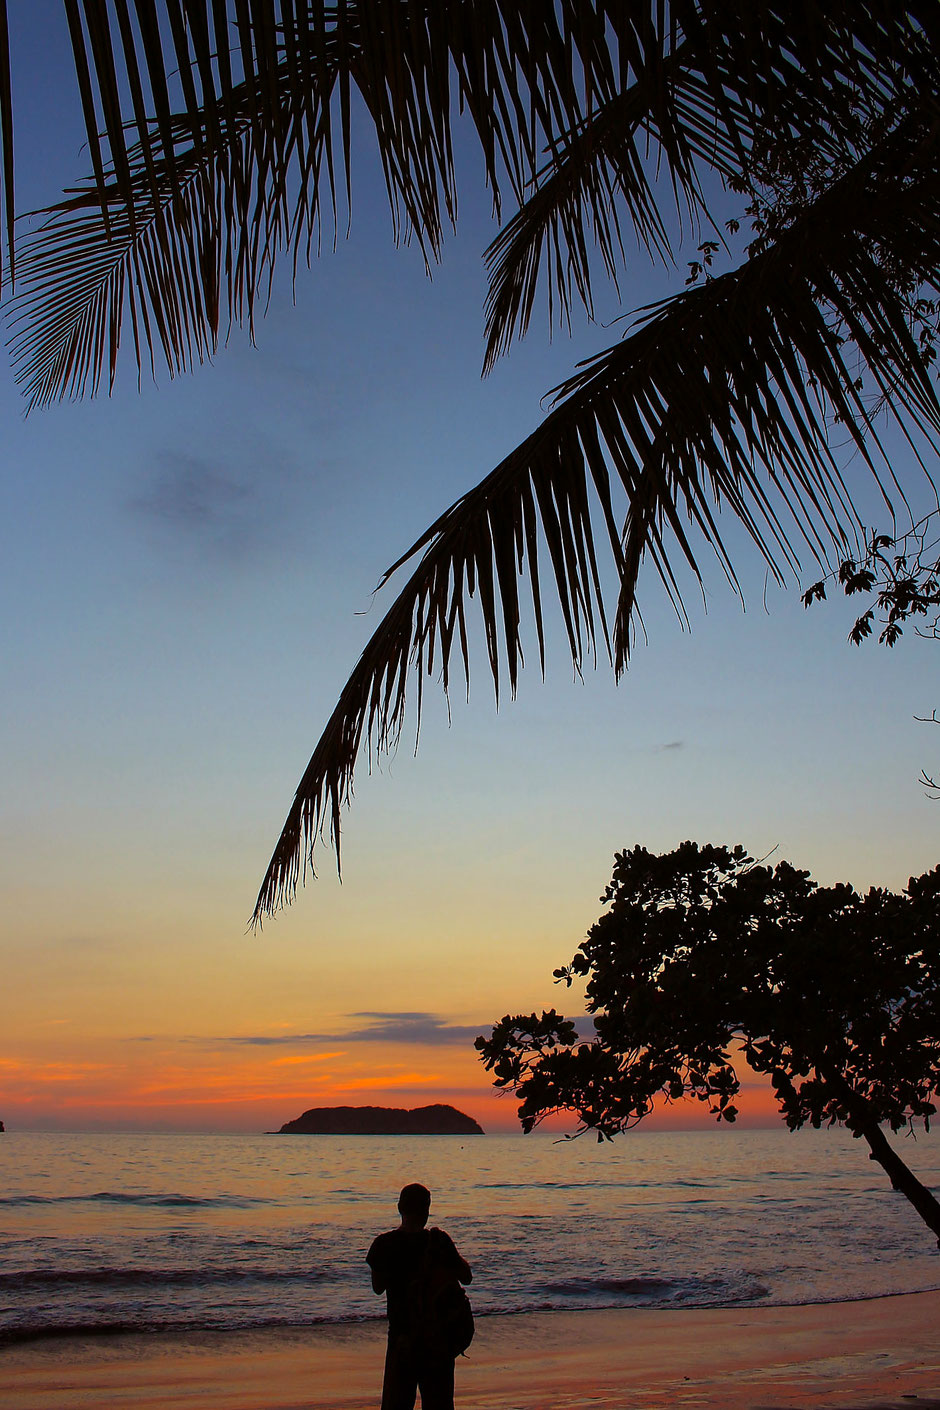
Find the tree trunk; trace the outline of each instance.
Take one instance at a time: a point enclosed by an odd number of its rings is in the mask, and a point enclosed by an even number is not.
[[[879,1126],[865,1124],[859,1128],[870,1148],[870,1158],[880,1163],[888,1175],[894,1188],[904,1194],[936,1236],[940,1247],[940,1204],[929,1189],[920,1182],[890,1144]]]
[[[847,1113],[846,1123],[853,1134],[863,1136],[870,1148],[870,1158],[880,1163],[890,1178],[893,1188],[904,1194],[936,1237],[940,1248],[940,1204],[931,1191],[921,1183],[889,1143],[877,1121],[873,1120],[867,1100],[856,1092],[842,1074],[817,1064],[817,1073],[837,1094]]]

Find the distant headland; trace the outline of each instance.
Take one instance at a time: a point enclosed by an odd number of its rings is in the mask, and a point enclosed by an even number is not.
[[[435,1104],[412,1109],[367,1106],[355,1107],[347,1106],[311,1108],[293,1121],[285,1123],[276,1134],[377,1135],[469,1135],[484,1134],[483,1129],[475,1120],[450,1105]]]

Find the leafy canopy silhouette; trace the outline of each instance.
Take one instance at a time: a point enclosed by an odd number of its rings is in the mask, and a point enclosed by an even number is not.
[[[850,552],[860,527],[852,500],[866,472],[893,494],[940,429],[940,406],[930,371],[940,240],[940,10],[929,0],[522,0],[133,0],[63,0],[93,167],[10,251],[18,282],[10,308],[14,362],[30,408],[94,392],[115,379],[122,339],[139,366],[179,373],[210,357],[235,321],[252,326],[281,257],[298,267],[347,228],[359,117],[377,144],[396,238],[417,243],[431,267],[456,219],[455,124],[475,134],[500,231],[487,252],[486,369],[526,332],[538,299],[546,300],[552,325],[594,314],[598,281],[619,292],[641,259],[676,266],[683,238],[698,241],[689,279],[672,297],[635,312],[625,335],[564,380],[543,423],[425,532],[385,573],[409,572],[342,691],[302,777],[256,901],[257,920],[291,899],[325,829],[340,857],[340,823],[361,749],[374,759],[397,745],[412,679],[419,720],[424,677],[469,674],[471,603],[478,612],[495,690],[515,691],[527,635],[545,664],[544,603],[555,597],[574,669],[599,649],[623,672],[638,625],[637,584],[646,561],[684,619],[681,579],[700,582],[703,545],[738,586],[720,512],[740,523],[779,581],[799,573],[801,557]],[[0,0],[0,135],[8,236],[13,239],[13,110],[4,0]],[[894,419],[916,453],[890,465],[878,418]],[[740,215],[724,223],[724,192],[738,193]]]
[[[789,1129],[839,1123],[867,1142],[870,1152],[940,1240],[940,1205],[895,1152],[881,1129],[928,1128],[940,1086],[940,867],[912,880],[901,895],[877,888],[862,896],[846,883],[822,888],[784,860],[772,868],[754,861],[742,848],[687,843],[658,857],[639,846],[616,855],[612,879],[602,898],[609,908],[591,928],[570,964],[554,971],[558,982],[586,979],[587,1008],[597,1031],[593,1042],[579,1041],[574,1023],[555,1012],[505,1017],[475,1043],[497,1087],[516,1092],[522,1129],[529,1132],[548,1114],[569,1111],[601,1140],[629,1130],[650,1113],[657,1099],[700,1101],[721,1121],[734,1122],[742,1065],[770,1077],[779,1110]]]

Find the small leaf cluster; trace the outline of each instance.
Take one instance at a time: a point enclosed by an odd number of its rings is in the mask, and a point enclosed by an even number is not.
[[[940,541],[936,536],[937,510],[918,523],[909,534],[895,538],[885,534],[871,534],[861,559],[846,558],[825,578],[811,585],[802,595],[804,607],[826,599],[828,583],[835,580],[846,596],[874,593],[873,600],[852,626],[848,639],[857,646],[873,634],[876,615],[881,625],[878,641],[893,647],[902,634],[904,623],[913,620],[919,634],[934,637],[940,636]]]
[[[916,1121],[928,1127],[940,1083],[940,867],[912,880],[902,894],[874,888],[863,896],[846,883],[824,888],[784,860],[772,868],[755,860],[741,848],[688,843],[659,856],[639,846],[616,855],[612,880],[602,898],[607,906],[568,965],[554,971],[558,982],[586,981],[586,1003],[597,1033],[592,1042],[579,1042],[574,1023],[554,1012],[504,1018],[476,1045],[497,1086],[515,1092],[526,1132],[552,1112],[575,1112],[580,1126],[608,1139],[643,1120],[657,1100],[703,1102],[718,1121],[734,1122],[742,1068],[770,1076],[782,1118],[790,1129],[843,1122],[857,1136],[885,1122],[895,1131]]]
[[[718,241],[706,240],[697,247],[702,259],[688,262],[689,275],[685,280],[686,285],[694,284],[704,275],[706,280],[710,278],[714,258],[719,249]],[[734,224],[737,228],[737,222],[728,222],[729,227]]]

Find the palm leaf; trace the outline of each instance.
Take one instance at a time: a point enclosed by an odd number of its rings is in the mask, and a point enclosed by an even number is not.
[[[114,199],[105,230],[96,194],[87,188],[63,203],[44,227],[19,245],[19,294],[10,304],[11,349],[29,409],[97,390],[105,368],[112,385],[122,336],[129,321],[138,365],[148,360],[153,371],[157,349],[172,376],[213,355],[226,320],[252,321],[276,252],[287,239],[315,239],[319,202],[315,204],[312,226],[289,204],[283,184],[271,187],[269,151],[257,144],[248,119],[251,101],[243,89],[230,103],[231,115],[246,114],[240,140],[207,157],[193,153],[187,180],[157,206],[145,181],[140,183],[136,207]],[[319,192],[324,162],[332,194],[326,209],[336,209],[331,153],[317,144],[316,113],[298,115],[285,143],[284,160],[297,160],[303,146],[306,184]]]
[[[745,159],[757,112],[782,130],[821,133],[822,110],[845,111],[848,92],[883,108],[895,90],[897,73],[916,78],[930,13],[920,25],[921,4],[835,3],[821,35],[812,3],[676,3],[668,12],[655,0],[625,6],[609,0],[467,0],[450,6],[402,0],[313,0],[133,0],[66,0],[94,173],[90,184],[70,194],[22,244],[13,354],[30,407],[98,388],[103,377],[113,379],[121,336],[129,328],[139,366],[163,360],[173,375],[212,353],[226,324],[250,318],[267,289],[278,252],[292,250],[295,267],[318,238],[324,203],[335,234],[337,190],[350,187],[353,96],[364,104],[375,132],[397,234],[416,237],[432,260],[457,209],[451,134],[456,107],[465,108],[476,132],[497,209],[507,186],[519,202],[547,169],[553,180],[509,238],[503,288],[518,284],[534,242],[553,232],[554,287],[566,307],[572,281],[589,301],[588,248],[595,239],[612,267],[620,237],[611,197],[623,196],[644,237],[666,248],[658,197],[628,131],[658,142],[672,189],[699,205],[696,158],[724,172]],[[524,277],[507,313],[491,307],[492,337],[500,347],[529,314],[534,277]],[[599,154],[593,181],[571,189],[571,172],[589,147]],[[0,52],[0,118],[4,109]]]
[[[678,6],[685,30],[674,48],[650,45],[635,62],[636,80],[595,111],[578,129],[558,139],[520,208],[486,251],[488,275],[484,372],[528,329],[544,257],[550,316],[569,326],[575,297],[593,319],[591,257],[594,251],[619,294],[618,271],[624,262],[621,206],[638,244],[654,258],[673,260],[673,245],[664,216],[662,189],[674,192],[677,217],[713,223],[702,185],[702,168],[737,188],[755,183],[755,151],[768,139],[779,146],[811,146],[815,162],[826,160],[836,170],[858,155],[857,142],[870,126],[904,106],[913,75],[927,92],[936,89],[936,34],[907,28],[909,16],[877,6],[842,14],[835,6],[822,35],[800,8],[747,7],[747,14],[727,5],[720,10]]]
[[[483,0],[461,6],[415,5],[409,0],[351,0],[297,7],[288,0],[239,0],[231,20],[225,0],[163,0],[170,24],[161,28],[158,0],[136,0],[136,31],[131,25],[124,0],[112,0],[121,46],[112,42],[108,0],[66,0],[94,171],[92,181],[46,212],[43,226],[22,241],[20,294],[15,303],[13,353],[30,406],[96,389],[106,367],[113,376],[122,329],[130,321],[139,363],[159,352],[175,374],[217,346],[220,319],[250,317],[280,249],[293,248],[295,266],[317,236],[323,199],[335,221],[338,185],[351,182],[353,92],[363,102],[375,131],[396,232],[416,237],[431,258],[439,254],[444,227],[457,213],[451,131],[455,105],[466,107],[478,132],[496,204],[504,183],[521,192],[554,125],[583,122],[588,91],[606,99],[617,82],[612,52],[599,38],[597,7],[575,0],[547,7]],[[133,115],[120,108],[124,92],[132,95]],[[170,83],[167,43],[179,77]],[[125,121],[138,135],[128,145]]]
[[[486,349],[483,369],[488,372],[515,336],[524,337],[532,315],[543,254],[546,259],[550,322],[557,304],[559,320],[569,326],[573,298],[577,296],[592,319],[591,254],[595,248],[619,294],[618,269],[625,260],[619,204],[623,206],[635,237],[652,256],[672,261],[673,248],[654,174],[662,163],[648,153],[655,143],[673,175],[673,186],[693,216],[708,213],[697,166],[702,158],[723,176],[740,175],[735,143],[718,128],[709,93],[683,65],[686,47],[664,65],[670,77],[657,73],[616,96],[561,145],[535,179],[532,192],[485,253],[490,285],[486,302]],[[652,99],[658,100],[659,114],[654,128]],[[746,113],[739,113],[738,131],[746,126]],[[662,112],[668,94],[669,113]]]
[[[574,667],[607,636],[611,613],[596,545],[606,542],[619,584],[611,656],[619,673],[627,662],[640,563],[648,554],[669,594],[682,611],[672,545],[694,575],[701,575],[693,536],[715,551],[732,583],[736,577],[714,512],[724,505],[742,523],[776,576],[796,569],[800,540],[818,557],[857,528],[850,497],[829,442],[833,417],[877,478],[880,446],[854,359],[863,358],[870,387],[903,423],[940,436],[940,405],[909,324],[905,290],[885,273],[885,259],[919,277],[940,267],[940,181],[931,103],[926,117],[910,118],[791,224],[776,241],[739,268],[651,308],[633,334],[586,365],[560,391],[560,400],[544,422],[477,487],[442,515],[384,577],[419,555],[415,569],[362,653],[303,775],[257,900],[256,923],[291,898],[327,826],[339,861],[342,807],[351,797],[355,764],[364,743],[371,759],[394,748],[404,720],[409,672],[417,674],[418,721],[424,678],[438,672],[447,692],[456,649],[468,674],[469,599],[477,597],[497,699],[504,678],[514,693],[522,656],[520,577],[527,572],[540,660],[544,661],[542,545],[547,556]]]

